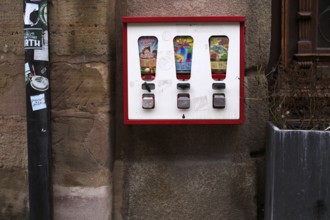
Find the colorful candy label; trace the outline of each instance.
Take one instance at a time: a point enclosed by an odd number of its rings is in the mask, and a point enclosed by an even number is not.
[[[217,74],[219,73],[224,74],[226,73],[227,65],[228,53],[229,41],[228,37],[224,36],[211,36],[209,40],[209,46],[210,56],[211,68],[212,74]],[[216,81],[220,79],[216,79],[213,77]]]
[[[143,80],[152,80],[155,78],[156,74],[156,64],[157,58],[158,40],[156,37],[152,36],[143,36],[138,39],[139,56],[140,60],[140,66],[141,76]]]
[[[192,63],[193,43],[193,38],[189,36],[176,36],[173,41],[174,45],[175,61],[176,70],[177,74],[190,74],[191,70]]]

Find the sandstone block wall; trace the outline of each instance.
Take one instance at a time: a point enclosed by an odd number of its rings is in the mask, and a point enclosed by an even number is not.
[[[114,52],[112,48],[115,42],[111,38],[114,31],[111,27],[114,22],[113,13],[113,1],[104,0],[88,1],[64,1],[56,0],[51,2],[49,9],[51,59],[52,139],[53,161],[54,219],[110,219],[111,211],[111,185],[110,162],[111,153],[110,142],[111,137],[110,128],[112,121],[112,112],[110,105],[111,74],[114,74],[113,59]]]
[[[27,160],[26,122],[25,113],[25,87],[23,70],[24,66],[23,27],[22,20],[23,2],[18,0],[11,1],[5,0],[0,2],[0,28],[1,26],[0,40],[0,131],[0,219],[9,219],[9,217],[16,219],[26,219],[28,212],[27,203],[28,205],[28,183]]]
[[[110,80],[113,73],[114,40],[112,39],[114,18],[114,1],[103,0],[95,1],[56,1],[48,1],[48,12],[50,28],[51,95],[52,151],[52,177],[55,219],[83,219],[78,216],[86,217],[86,213],[100,219],[109,219],[111,214],[111,208],[110,143],[110,125],[112,121],[112,112],[110,108]],[[24,70],[23,23],[22,19],[23,9],[23,0],[9,1],[5,0],[0,2],[0,24],[1,28],[0,39],[0,135],[0,219],[23,219],[28,217],[28,185],[25,95]],[[95,203],[95,207],[89,207],[89,202]],[[82,200],[87,201],[84,205],[78,203]]]

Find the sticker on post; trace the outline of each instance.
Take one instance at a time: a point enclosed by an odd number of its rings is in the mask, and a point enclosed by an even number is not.
[[[44,93],[39,95],[33,96],[30,97],[31,101],[32,110],[35,111],[45,109],[47,108],[45,97]]]
[[[25,63],[25,82],[27,85],[30,81],[31,70],[30,69],[29,63]]]
[[[38,13],[39,17],[39,18],[44,25],[46,26],[48,25],[47,16],[47,5],[48,4],[44,3],[42,4],[41,5]]]
[[[24,49],[33,49],[42,50],[43,47],[42,42],[42,29],[40,28],[25,28],[24,31]]]
[[[43,61],[49,61],[49,55],[48,38],[48,31],[44,31],[42,34],[42,46],[40,50],[35,50],[34,53],[34,60]]]
[[[38,14],[39,8],[39,4],[31,3],[26,3],[25,8],[24,20],[24,24],[27,25],[33,26],[37,24],[39,20],[39,16]]]
[[[48,90],[49,86],[49,82],[47,78],[42,76],[32,76],[30,84],[32,88],[38,91],[44,91]]]

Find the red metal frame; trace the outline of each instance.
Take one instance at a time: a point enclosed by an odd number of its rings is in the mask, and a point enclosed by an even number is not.
[[[124,98],[123,102],[124,106],[124,124],[142,124],[157,125],[161,124],[165,125],[170,124],[243,124],[244,122],[244,64],[245,42],[245,16],[209,16],[205,17],[122,17],[123,29],[123,94]],[[193,22],[240,22],[240,115],[239,119],[200,119],[202,120],[194,119],[186,119],[178,120],[180,119],[167,120],[151,119],[153,120],[128,119],[128,83],[127,42],[127,23],[172,23]]]

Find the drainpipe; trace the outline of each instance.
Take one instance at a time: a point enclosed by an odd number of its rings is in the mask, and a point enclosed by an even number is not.
[[[51,159],[51,149],[50,112],[50,99],[49,58],[48,41],[47,0],[23,0],[24,8],[24,38],[25,60],[26,105],[27,121],[28,162],[29,184],[29,219],[34,220],[45,220],[52,219],[52,206],[50,173]]]

